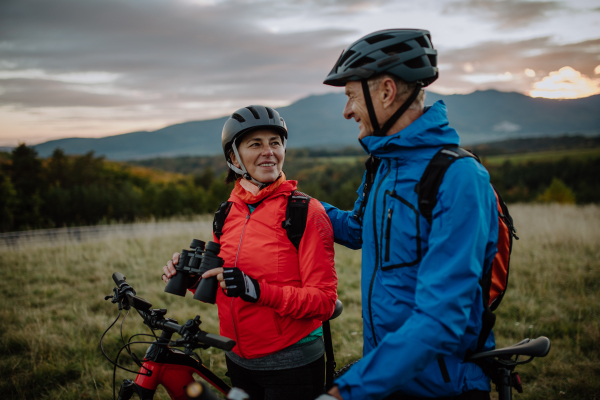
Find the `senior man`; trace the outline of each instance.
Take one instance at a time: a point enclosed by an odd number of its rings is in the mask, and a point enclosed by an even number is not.
[[[422,215],[423,205],[419,206],[419,182],[430,160],[445,147],[459,144],[459,135],[448,123],[445,104],[440,100],[430,107],[424,107],[425,87],[438,78],[437,52],[432,46],[430,33],[424,30],[392,29],[372,33],[358,40],[343,52],[324,82],[328,85],[344,87],[348,100],[343,112],[345,119],[354,119],[359,125],[359,141],[370,156],[354,209],[344,212],[324,202],[325,209],[332,223],[336,242],[354,249],[362,248],[361,286],[364,345],[363,358],[335,383],[329,394],[337,399],[403,399],[426,398],[473,400],[489,399],[490,380],[477,365],[464,361],[466,353],[477,349],[484,310],[480,280],[489,269],[495,254],[498,229],[496,202],[486,169],[471,157],[459,158],[447,169],[429,217]],[[493,334],[483,333],[484,350],[494,348]]]

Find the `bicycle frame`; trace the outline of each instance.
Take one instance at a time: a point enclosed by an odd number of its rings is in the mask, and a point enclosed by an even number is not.
[[[179,400],[189,399],[186,393],[186,387],[195,381],[193,374],[197,374],[205,381],[225,395],[229,392],[230,388],[225,382],[199,361],[192,357],[187,355],[180,351],[166,346],[170,341],[172,333],[164,331],[158,341],[149,347],[135,382],[129,380],[125,380],[119,393],[119,400],[129,400],[132,394],[136,393],[140,396],[140,400],[152,400],[157,387],[163,385],[172,399]]]
[[[119,400],[128,400],[136,393],[141,400],[152,400],[159,385],[163,385],[172,399],[177,400],[189,400],[186,388],[195,381],[193,374],[197,374],[204,380],[223,394],[227,395],[231,389],[226,383],[203,364],[201,359],[193,357],[195,348],[208,348],[212,346],[225,350],[230,350],[236,343],[230,339],[208,333],[199,329],[200,321],[199,317],[189,320],[183,325],[178,325],[176,320],[164,318],[167,309],[157,309],[151,310],[152,305],[145,300],[136,296],[134,290],[126,283],[125,278],[122,274],[116,273],[112,276],[118,287],[113,290],[114,294],[105,298],[119,304],[119,309],[126,309],[135,308],[150,328],[163,330],[161,336],[149,346],[135,381],[125,379],[119,391]],[[198,398],[210,400],[216,398],[210,393],[206,393]],[[183,338],[174,342],[170,340],[175,332],[179,333]],[[172,348],[168,346],[185,346],[185,352]],[[132,344],[141,342],[129,342],[122,348],[127,348]],[[113,364],[117,367],[124,368],[117,364],[118,358]]]

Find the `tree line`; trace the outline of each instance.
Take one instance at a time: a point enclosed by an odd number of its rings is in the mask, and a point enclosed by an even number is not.
[[[108,161],[91,152],[81,156],[68,156],[58,148],[48,159],[40,159],[34,149],[23,144],[14,149],[11,153],[0,153],[0,232],[21,230],[89,225],[113,222],[131,222],[156,218],[213,213],[221,202],[227,200],[233,185],[225,185],[223,168],[220,164],[200,162],[191,157],[186,160],[164,160],[169,165],[174,164],[193,173],[183,174],[166,172]],[[497,187],[507,203],[541,201],[545,202],[600,203],[600,158],[585,159],[565,158],[559,161],[539,161],[523,163],[506,162],[500,166],[488,166],[492,183]],[[338,162],[326,157],[334,154],[325,153],[310,157],[300,151],[288,155],[284,167],[287,177],[299,181],[299,190],[343,209],[351,209],[357,197],[356,192],[363,178],[365,155],[358,156],[349,149],[346,154],[355,156]],[[160,168],[160,161],[153,161],[153,168]]]

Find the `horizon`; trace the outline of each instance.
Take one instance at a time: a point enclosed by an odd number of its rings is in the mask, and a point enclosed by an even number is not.
[[[126,3],[91,0],[85,3],[57,0],[50,5],[42,0],[8,0],[0,5],[0,21],[5,31],[0,43],[0,146],[14,146],[20,142],[39,143],[59,138],[112,136],[137,131],[152,131],[181,122],[219,118],[249,104],[266,104],[281,108],[306,97],[336,91],[321,83],[342,49],[369,32],[401,26],[420,27],[430,30],[439,58],[440,79],[432,84],[430,91],[441,94],[465,94],[488,89],[519,93],[532,97],[559,98],[582,98],[600,93],[600,4],[591,0],[557,0],[541,1],[519,0],[422,0],[417,6],[409,1],[318,0],[279,2],[272,0],[176,0],[168,3],[152,0],[131,0]]]
[[[35,146],[49,142],[58,141],[66,139],[99,139],[142,132],[155,132],[167,128],[171,126],[197,122],[210,121],[228,117],[229,113],[223,115],[202,119],[187,120],[171,123],[167,125],[161,126],[151,130],[143,130],[114,133],[95,137],[85,136],[69,136],[52,138],[38,143],[31,143],[21,142],[14,146],[10,146],[0,145],[0,151],[4,151],[12,149],[23,143],[28,146]],[[522,93],[511,91],[504,91],[496,89],[487,89],[481,90],[477,89],[469,93],[458,93],[444,94],[431,91],[427,91],[439,96],[467,96],[479,92],[496,92],[508,94],[518,94],[533,99],[543,99],[553,101],[561,101],[578,100],[599,95],[595,94],[585,97],[561,99],[562,98],[551,98],[533,97]],[[295,100],[288,104],[276,108],[284,108],[311,97],[317,97],[331,95],[343,95],[343,93],[331,91],[331,92],[316,94],[311,94]],[[340,111],[340,118],[341,116],[341,109]]]

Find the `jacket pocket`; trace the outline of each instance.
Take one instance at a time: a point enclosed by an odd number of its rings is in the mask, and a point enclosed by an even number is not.
[[[383,242],[381,258],[382,262],[381,270],[388,270],[396,268],[409,267],[418,265],[422,257],[422,249],[420,225],[420,214],[417,208],[412,204],[394,191],[386,191],[384,201],[384,213],[382,217],[382,232]]]
[[[282,335],[282,331],[280,319],[279,315],[273,310],[271,309],[272,314],[273,318],[273,322],[277,332],[280,337]]]

